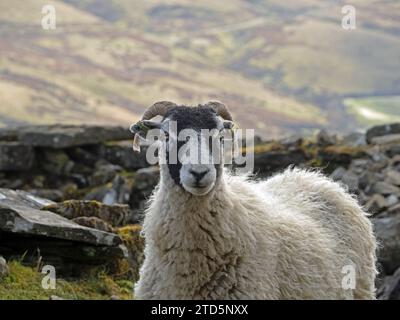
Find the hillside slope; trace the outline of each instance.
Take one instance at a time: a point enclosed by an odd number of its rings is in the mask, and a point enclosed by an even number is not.
[[[53,1],[57,12],[57,29],[45,31],[40,27],[41,9],[48,2],[41,0],[18,2],[4,0],[0,5],[0,125],[61,122],[66,123],[112,123],[126,125],[135,120],[146,106],[160,99],[170,99],[180,103],[197,103],[216,98],[227,103],[242,127],[256,127],[261,135],[270,136],[323,126],[338,130],[345,130],[358,122],[361,126],[365,122],[359,108],[347,107],[342,100],[397,95],[400,90],[400,48],[398,4],[394,1],[385,1],[376,12],[372,10],[376,1],[356,1],[358,12],[358,30],[349,32],[340,28],[341,4],[336,1],[299,0],[282,3],[278,1],[229,1],[229,4],[208,0],[196,3],[186,0],[163,1],[119,0],[75,0]]]

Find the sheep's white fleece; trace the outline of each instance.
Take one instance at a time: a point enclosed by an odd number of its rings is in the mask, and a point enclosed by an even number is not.
[[[205,196],[197,197],[184,191],[167,176],[167,170],[162,170],[160,183],[153,196],[145,217],[143,232],[146,240],[145,259],[140,272],[140,279],[135,288],[135,299],[373,299],[375,295],[374,279],[376,274],[375,261],[376,244],[370,221],[355,200],[338,184],[316,172],[293,169],[289,169],[263,182],[249,182],[246,178],[224,174],[212,192]],[[356,275],[355,290],[343,289],[342,284],[349,271],[343,267],[353,265]]]

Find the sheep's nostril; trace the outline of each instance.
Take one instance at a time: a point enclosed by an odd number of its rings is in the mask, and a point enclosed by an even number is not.
[[[192,170],[188,171],[195,177],[197,183],[198,182],[210,171],[208,170],[207,170],[199,172]]]

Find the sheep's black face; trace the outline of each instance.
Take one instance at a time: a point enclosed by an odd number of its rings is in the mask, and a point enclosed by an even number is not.
[[[224,129],[230,129],[232,126],[232,122],[222,120],[212,108],[201,106],[197,107],[177,107],[167,112],[161,124],[161,129],[165,136],[162,147],[166,162],[169,174],[175,183],[179,185],[189,192],[194,195],[205,195],[211,191],[216,184],[221,174],[223,165],[222,148],[223,135]]]

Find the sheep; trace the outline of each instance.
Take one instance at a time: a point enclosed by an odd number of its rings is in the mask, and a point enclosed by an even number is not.
[[[145,259],[140,271],[140,280],[135,284],[134,295],[136,299],[343,299],[375,299],[376,243],[371,224],[365,213],[354,198],[340,185],[315,171],[290,168],[264,181],[253,181],[244,175],[234,175],[223,169],[223,163],[202,164],[193,162],[160,164],[160,181],[149,201],[143,224],[143,234],[145,238]],[[161,143],[159,156],[168,158],[167,152],[175,143],[179,148],[186,144],[168,131],[168,123],[176,120],[178,132],[187,128],[194,129],[198,134],[198,140],[203,138],[200,129],[216,129],[220,131],[232,128],[232,117],[223,103],[213,102],[195,107],[178,106],[171,102],[158,102],[147,110],[140,121],[131,127],[137,145],[137,136],[141,136],[150,128],[158,128],[169,137]],[[209,157],[211,151],[205,147],[200,147],[201,156]],[[157,115],[162,115],[162,122],[149,121]]]

